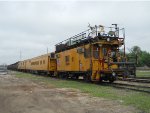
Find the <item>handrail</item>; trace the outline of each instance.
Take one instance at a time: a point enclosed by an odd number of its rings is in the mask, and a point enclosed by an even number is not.
[[[103,33],[102,36],[107,34],[107,36],[109,36],[109,32],[111,31],[115,33],[116,35],[113,36],[117,36],[119,40],[120,39],[124,39],[124,36],[123,38],[119,38],[118,34],[119,35],[120,35],[119,31],[123,31],[124,29],[124,28],[119,29],[119,27],[116,29],[115,27],[111,27],[101,26],[102,25],[96,26],[95,24],[95,27],[90,27],[90,29],[88,29],[82,32],[67,39],[56,44],[55,46],[62,44],[73,43],[71,41],[77,42],[77,41],[85,39],[89,36],[90,36],[90,33],[94,39],[93,35],[96,36],[97,36],[98,33],[102,32]],[[101,27],[106,28],[104,30],[108,31],[107,32],[103,31],[105,32],[101,31],[100,32]],[[123,34],[122,34],[123,36],[125,35]],[[123,33],[125,32],[121,32]]]
[[[56,46],[63,43],[64,42],[71,40],[69,39],[74,39],[81,36],[85,35],[87,31],[91,30],[89,29],[87,30],[86,30],[80,33],[69,38],[55,45]]]

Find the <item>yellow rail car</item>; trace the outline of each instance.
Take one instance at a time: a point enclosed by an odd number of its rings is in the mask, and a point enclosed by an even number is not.
[[[103,75],[104,73],[108,75],[108,77],[113,74],[117,74],[116,73],[114,70],[118,69],[118,66],[115,64],[111,64],[113,65],[108,66],[108,62],[106,61],[108,52],[109,48],[110,49],[109,45],[107,48],[106,43],[104,47],[99,47],[99,43],[97,42],[98,43],[85,44],[84,46],[84,44],[75,48],[74,48],[60,52],[56,53],[57,61],[57,72],[58,72],[60,76],[68,77],[70,73],[71,76],[77,77],[81,76],[85,77],[86,81],[90,80],[91,79],[93,81],[99,81]],[[112,45],[113,47],[113,42]],[[115,43],[114,44],[115,46]]]
[[[56,61],[54,53],[49,53],[51,54],[40,55],[42,56],[34,57],[34,58],[19,62],[19,64],[18,69],[22,71],[30,72],[35,73],[39,73],[37,74],[43,73],[53,75],[57,68],[56,63]]]
[[[18,70],[23,71],[27,70],[26,69],[26,64],[27,60],[23,60],[25,61],[19,61],[18,64]]]
[[[116,25],[113,31],[111,26],[111,28],[108,32],[102,33],[101,29],[105,30],[104,29],[103,26],[97,26],[88,30],[66,40],[56,45],[56,51],[57,67],[57,71],[58,75],[62,78],[66,78],[71,77],[78,78],[79,76],[83,76],[83,78],[87,81],[97,81],[108,80],[112,83],[116,78],[118,76],[123,76],[128,72],[135,74],[135,70],[134,66],[130,68],[129,64],[133,64],[131,63],[126,61],[125,51],[121,57],[120,52],[120,47],[124,45],[124,37],[120,38],[119,35],[119,29]]]

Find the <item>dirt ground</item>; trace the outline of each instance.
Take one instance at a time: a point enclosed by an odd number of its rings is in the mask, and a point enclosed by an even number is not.
[[[78,90],[65,88],[56,88],[49,86],[44,86],[27,79],[19,78],[17,78],[13,75],[0,75],[0,113],[134,113],[139,112],[134,108],[129,106],[119,105],[122,103],[118,101],[94,97],[89,96],[88,94],[82,93]]]

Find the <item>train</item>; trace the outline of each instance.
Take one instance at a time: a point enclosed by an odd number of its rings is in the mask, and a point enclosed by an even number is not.
[[[107,81],[111,82],[115,81],[118,77],[123,77],[136,76],[136,67],[135,62],[129,62],[129,61],[126,56],[125,47],[125,29],[123,28],[120,29],[117,25],[118,24],[114,24],[113,23],[111,27],[106,27],[102,25],[89,26],[89,29],[80,33],[61,42],[55,45],[55,51],[53,52],[36,57],[17,62],[8,66],[8,69],[12,70],[23,71],[21,72],[39,73],[37,74],[43,73],[51,76],[55,76],[62,79],[73,78],[77,79],[81,77],[87,82],[96,82]]]

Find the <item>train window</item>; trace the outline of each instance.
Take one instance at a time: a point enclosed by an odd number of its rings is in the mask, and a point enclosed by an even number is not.
[[[65,60],[67,65],[69,64],[69,56],[65,56]]]
[[[85,49],[84,54],[85,59],[86,58],[89,58],[90,56],[90,49],[88,48],[87,50],[85,47],[84,51]]]
[[[42,61],[40,61],[40,65],[42,65]]]
[[[93,53],[93,57],[96,59],[100,58],[99,57],[99,51],[98,50],[94,50]]]
[[[36,61],[36,65],[39,65],[39,61]]]
[[[69,62],[69,56],[65,56],[65,61],[68,62]]]
[[[111,52],[111,57],[113,60],[113,62],[117,62],[117,59],[116,52],[114,51]]]
[[[103,48],[102,51],[104,56],[107,56],[107,48]]]
[[[51,53],[50,56],[51,58],[55,58],[55,53]]]
[[[96,59],[100,58],[99,57],[99,47],[95,45],[94,47],[93,45],[93,57]]]
[[[43,64],[45,64],[45,60],[43,60]]]
[[[72,63],[74,61],[74,57],[72,57]]]

